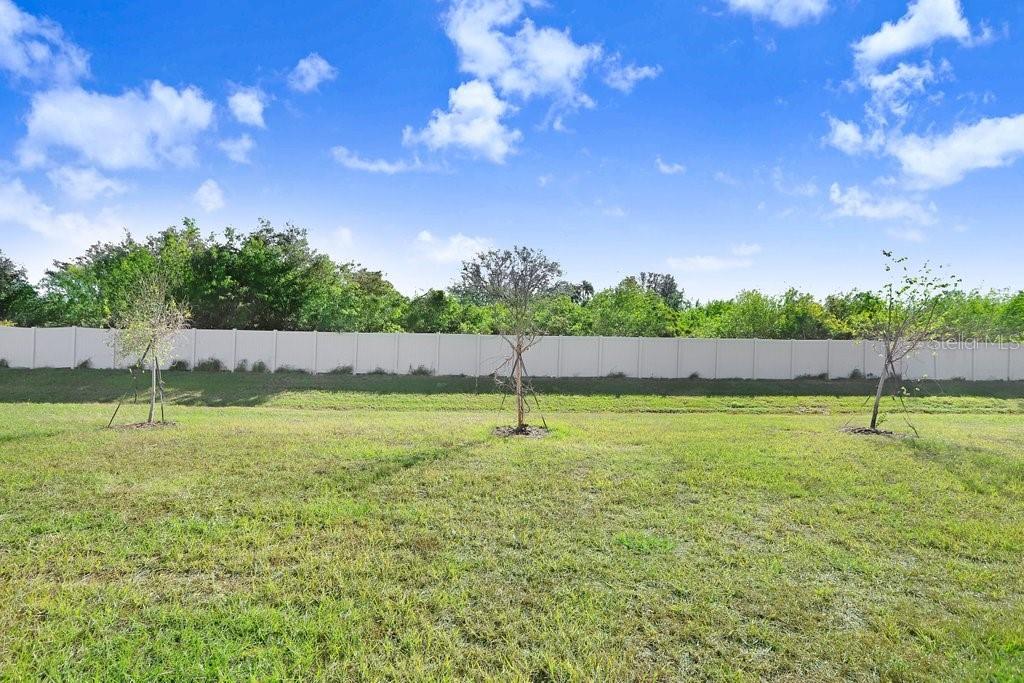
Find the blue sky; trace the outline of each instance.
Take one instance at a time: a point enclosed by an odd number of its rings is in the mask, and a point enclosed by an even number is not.
[[[205,231],[254,227],[258,216],[306,227],[318,249],[385,271],[406,294],[451,282],[461,258],[484,246],[535,245],[561,261],[568,277],[606,286],[640,270],[672,272],[692,297],[728,296],[751,286],[774,292],[793,286],[820,294],[877,284],[881,248],[950,264],[970,286],[1024,288],[1023,240],[1024,68],[1021,33],[1024,3],[988,1],[724,0],[597,3],[580,0],[389,0],[371,3],[243,3],[35,2],[0,0],[0,246],[38,278],[53,259],[74,256],[96,239],[115,238],[126,228],[139,237],[191,215]]]

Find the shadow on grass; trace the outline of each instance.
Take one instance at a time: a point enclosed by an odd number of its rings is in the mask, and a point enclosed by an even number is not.
[[[500,392],[491,378],[393,375],[312,375],[296,372],[275,373],[183,372],[164,372],[168,402],[191,406],[259,406],[280,394],[310,392],[342,393],[353,392],[384,395],[494,394]],[[714,396],[731,397],[790,396],[870,396],[875,390],[874,380],[825,380],[817,379],[781,380],[631,379],[632,378],[536,378],[533,385],[543,395],[604,396]],[[102,403],[115,401],[127,392],[136,391],[143,397],[148,388],[145,379],[122,370],[0,369],[0,403]],[[1024,398],[1024,382],[1003,382],[925,381],[911,383],[916,396],[982,397],[1012,399]]]

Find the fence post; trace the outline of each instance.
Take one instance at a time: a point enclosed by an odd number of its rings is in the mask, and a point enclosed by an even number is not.
[[[77,326],[72,326],[72,357],[71,368],[77,368]]]
[[[713,379],[718,379],[719,371],[719,339],[716,338],[714,341],[715,354],[714,365],[714,374]]]
[[[394,365],[394,369],[395,375],[399,373],[400,346],[400,333],[395,332],[395,344]]]
[[[976,359],[977,341],[971,345],[971,380],[974,381],[976,380]],[[936,380],[937,378],[937,372],[936,374]]]
[[[233,328],[233,340],[232,361],[232,365],[230,369],[233,373],[237,368],[238,363],[237,352],[237,343],[238,333],[237,328]]]
[[[359,346],[359,333],[357,330],[354,334],[353,363],[353,375],[358,373],[359,363],[358,364]]]
[[[603,376],[603,349],[604,335],[598,337],[598,365],[597,369],[596,376],[599,377]]]
[[[637,370],[636,374],[637,378],[642,378],[643,359],[645,347],[645,337],[638,337],[637,360]]]
[[[435,375],[439,375],[440,373],[441,339],[442,341],[441,333],[437,332],[435,335],[435,356],[434,371]]]
[[[789,379],[794,380],[796,379],[795,374],[794,358],[795,352],[795,344],[794,340],[790,340],[790,356]]]
[[[314,329],[314,342],[313,363],[313,367],[312,374],[318,374],[318,331]]]
[[[681,377],[681,367],[683,346],[681,337],[676,337],[676,355],[675,378],[678,379]]]
[[[834,340],[828,339],[830,340],[826,340],[826,379],[830,380],[832,379],[831,366],[831,347]]]
[[[278,352],[278,332],[275,328],[273,338],[274,341],[273,346],[273,365],[272,372],[277,372]]]
[[[36,335],[37,328],[33,326],[32,331],[32,350],[31,365],[31,369],[35,369],[36,365],[37,351],[36,352],[37,344],[37,333]]]
[[[192,372],[195,368],[196,362],[197,348],[197,344],[198,330],[193,329],[192,338],[192,348],[190,370]]]
[[[758,340],[755,338],[752,345],[752,379],[755,380],[757,379],[757,344]]]
[[[475,376],[480,378],[481,374],[480,372],[481,364],[481,342],[482,338],[479,332],[476,336],[476,363]]]
[[[556,343],[556,354],[555,375],[556,379],[561,377],[562,349],[562,335],[555,336]]]

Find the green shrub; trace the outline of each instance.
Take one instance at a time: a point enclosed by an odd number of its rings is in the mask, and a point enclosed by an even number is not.
[[[849,379],[854,380],[860,380],[865,379],[865,374],[859,369],[856,368],[851,371],[849,375]]]
[[[190,371],[190,365],[188,361],[183,360],[179,359],[171,363],[168,370],[175,371]]]
[[[221,372],[225,371],[225,367],[222,361],[216,358],[211,358],[203,360],[196,363],[195,370],[203,372]]]
[[[328,372],[327,374],[340,375],[350,375],[354,374],[354,369],[352,365],[344,365],[342,366],[338,366]]]
[[[271,371],[265,362],[261,360],[254,362],[251,368],[251,372],[256,373],[267,373]]]
[[[91,359],[87,358],[82,360],[76,365],[76,369],[92,369],[92,363]]]
[[[248,372],[248,360],[243,359],[238,361],[234,369],[235,372]]]
[[[282,374],[309,374],[306,370],[285,365],[278,367],[275,371],[275,373]]]
[[[0,358],[0,368],[8,368],[10,367],[8,362],[6,358]]]
[[[434,370],[423,365],[420,365],[413,369],[410,365],[409,375],[416,376],[430,376],[434,375]]]
[[[798,380],[828,380],[828,373],[820,373],[818,374],[808,374],[800,375],[795,378]]]
[[[623,379],[627,377],[626,373],[621,371],[614,371],[607,374],[606,377],[610,379]]]
[[[367,374],[374,375],[393,375],[394,373],[390,371],[384,369],[380,367],[377,367]]]

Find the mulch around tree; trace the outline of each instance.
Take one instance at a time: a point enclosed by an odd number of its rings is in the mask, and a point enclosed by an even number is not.
[[[175,422],[165,421],[167,422],[147,422],[113,425],[109,429],[116,430],[140,430],[166,428],[177,426]]]
[[[547,428],[526,425],[522,428],[518,428],[513,426],[502,426],[494,429],[493,434],[500,437],[545,438],[550,432]]]

